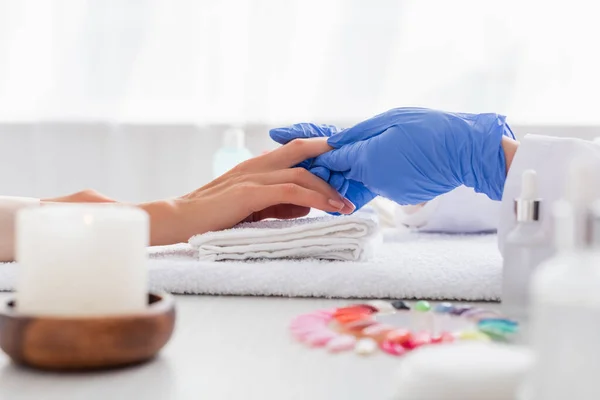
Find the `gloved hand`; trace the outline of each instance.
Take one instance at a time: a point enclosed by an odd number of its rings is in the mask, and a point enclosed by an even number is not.
[[[298,167],[303,167],[327,182],[343,196],[354,204],[357,210],[361,208],[375,198],[377,195],[365,187],[363,183],[350,179],[346,178],[341,171],[331,170],[324,166],[319,166],[315,165],[315,159],[311,158],[299,164]],[[281,144],[285,144],[294,139],[301,138],[329,137],[340,132],[341,129],[332,125],[318,125],[310,123],[301,123],[290,126],[270,130],[270,135],[272,139]]]
[[[397,108],[376,116],[345,130],[327,125],[301,124],[270,130],[271,137],[279,143],[285,143],[296,138],[307,137],[329,136],[328,144],[336,149],[307,162],[303,166],[323,179],[354,203],[358,209],[377,194],[404,205],[426,202],[461,185],[471,187],[494,200],[500,200],[504,186],[506,163],[501,141],[503,135],[514,138],[504,116],[496,114],[479,114],[451,113],[421,108]]]

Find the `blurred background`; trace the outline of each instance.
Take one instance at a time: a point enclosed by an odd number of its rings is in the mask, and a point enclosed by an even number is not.
[[[230,127],[243,128],[247,148],[256,155],[275,146],[268,137],[268,128],[304,121],[348,125],[397,106],[420,106],[467,112],[495,112],[505,114],[518,135],[537,133],[593,138],[600,135],[600,115],[598,108],[600,53],[593,42],[600,34],[593,1],[573,0],[569,2],[452,0],[0,0],[0,194],[45,197],[91,188],[123,201],[141,201],[183,194],[211,180],[215,153],[222,145],[224,134]]]

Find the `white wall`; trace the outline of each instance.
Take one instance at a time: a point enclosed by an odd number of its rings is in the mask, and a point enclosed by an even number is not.
[[[179,195],[203,185],[211,179],[212,154],[219,147],[225,126],[212,126],[200,127],[189,125],[156,126],[60,123],[40,123],[36,124],[0,124],[0,194],[43,197],[65,194],[87,188],[92,188],[120,200],[137,202]],[[540,133],[558,136],[572,136],[590,139],[600,135],[600,127],[512,126],[519,137],[526,133]],[[253,125],[246,128],[248,146],[254,155],[276,146],[268,136],[268,126]]]
[[[44,197],[63,194],[87,188],[92,188],[119,199],[129,201],[140,201],[178,195],[201,186],[211,179],[212,155],[221,143],[221,135],[226,127],[162,126],[146,126],[94,124],[74,124],[45,123],[33,125],[25,124],[0,125],[0,193],[7,195],[18,195]],[[250,127],[248,131],[248,146],[255,155],[275,145],[270,141],[265,127]]]
[[[592,43],[600,34],[595,2],[588,0],[553,1],[531,0],[175,0],[0,0],[0,121],[73,120],[123,121],[143,124],[171,122],[198,124],[253,122],[280,124],[285,121],[331,119],[348,120],[361,119],[390,108],[410,105],[468,112],[496,112],[510,116],[515,124],[600,124],[596,95],[600,92],[600,54]]]

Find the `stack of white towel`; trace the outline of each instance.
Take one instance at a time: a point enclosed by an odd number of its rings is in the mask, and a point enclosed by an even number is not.
[[[364,261],[371,256],[378,225],[372,217],[362,214],[356,214],[351,216],[331,216],[311,217],[292,220],[267,220],[258,222],[241,224],[231,229],[199,235],[190,238],[189,243],[197,252],[200,260],[215,261],[230,260],[272,259],[290,258],[294,259],[307,258],[348,261]]]

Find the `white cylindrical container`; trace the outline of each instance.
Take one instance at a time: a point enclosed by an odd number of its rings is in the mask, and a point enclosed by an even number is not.
[[[530,350],[526,347],[489,343],[467,341],[458,343],[424,346],[402,357],[400,361],[394,389],[393,400],[514,400],[519,387],[531,367],[532,359]]]
[[[72,204],[46,206],[18,211],[16,227],[16,258],[19,264],[20,274],[16,288],[16,308],[22,314],[57,316],[89,316],[127,314],[142,311],[147,307],[148,286],[147,281],[147,248],[149,240],[149,219],[147,213],[137,208],[117,205],[79,205]]]
[[[504,314],[515,319],[526,319],[528,315],[529,301],[529,285],[531,274],[539,264],[550,256],[552,248],[549,244],[540,220],[540,212],[541,202],[538,196],[536,171],[528,170],[523,173],[522,189],[520,198],[515,201],[517,224],[515,228],[507,235],[504,247],[503,261],[502,307]]]
[[[589,400],[600,399],[600,385],[598,381],[598,373],[600,366],[600,288],[600,204],[596,204],[593,218],[587,217],[592,224],[591,235],[592,246],[585,248],[580,247],[575,251],[568,251],[575,236],[572,227],[582,228],[575,221],[577,216],[573,206],[572,210],[564,209],[555,214],[555,229],[559,246],[563,250],[557,257],[541,266],[532,278],[531,292],[532,304],[531,339],[535,360],[530,379],[527,384],[528,400],[562,400],[566,399]]]

